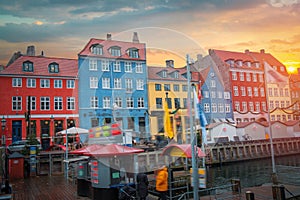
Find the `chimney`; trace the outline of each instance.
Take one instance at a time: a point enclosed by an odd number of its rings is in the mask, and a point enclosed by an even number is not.
[[[174,60],[166,60],[166,67],[169,67],[174,68]]]
[[[245,52],[245,54],[249,54],[250,53],[249,49],[246,49]]]
[[[107,35],[107,40],[112,40],[112,36],[109,32]]]
[[[264,54],[265,52],[264,48],[263,50],[262,48],[260,51],[261,54]]]
[[[35,46],[31,45],[33,46],[28,46],[27,49],[27,54],[25,55],[30,56],[35,56]]]
[[[136,32],[134,32],[133,37],[133,41],[132,39],[133,43],[139,43],[138,33]]]

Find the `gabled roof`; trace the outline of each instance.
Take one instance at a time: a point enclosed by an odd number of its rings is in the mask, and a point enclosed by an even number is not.
[[[148,80],[159,80],[163,81],[165,80],[172,81],[176,80],[181,81],[186,81],[186,78],[185,78],[181,75],[180,70],[176,68],[166,67],[158,67],[148,66]],[[177,79],[169,76],[168,75],[175,72],[176,71],[180,72],[179,73],[179,77]],[[164,77],[159,76],[159,73],[163,71],[167,71],[167,77],[164,78]]]
[[[233,60],[238,60],[254,62],[255,61],[251,56],[246,54],[247,53],[241,52],[234,52],[230,51],[218,50],[213,49],[209,51],[213,51],[220,59],[224,61],[232,59]]]
[[[227,122],[219,122],[215,123],[211,123],[206,126],[207,129],[211,129],[220,125],[226,125],[235,127],[235,125]]]
[[[112,40],[107,40],[101,39],[91,38],[89,42],[87,43],[83,49],[78,55],[79,56],[89,56],[107,58],[114,58],[114,59],[118,58],[134,60],[146,60],[146,47],[145,43],[140,43],[128,42]],[[97,44],[102,45],[103,47],[103,55],[99,55],[93,54],[91,52],[91,47]],[[139,58],[132,58],[127,54],[127,50],[132,49],[130,48],[135,48],[139,50]],[[112,56],[108,50],[112,47],[117,47],[115,46],[120,47],[121,51],[121,56]]]
[[[241,122],[236,125],[237,128],[244,128],[250,125],[256,123],[254,124],[258,124],[265,127],[268,127],[268,124],[263,122],[253,121],[249,122]]]
[[[78,73],[78,64],[76,59],[59,58],[55,58],[39,56],[20,56],[19,58],[6,68],[0,72],[0,75],[10,75],[31,76],[55,76],[59,77],[63,76],[68,77],[76,77]],[[27,61],[29,61],[33,63],[34,71],[32,72],[24,72],[23,69],[23,63]],[[57,63],[59,66],[59,72],[57,73],[49,73],[48,69],[48,65],[51,63]]]

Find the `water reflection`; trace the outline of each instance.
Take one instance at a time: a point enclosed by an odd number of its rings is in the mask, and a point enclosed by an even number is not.
[[[256,160],[252,161],[247,161],[235,163],[228,164],[220,166],[211,167],[207,169],[207,187],[214,187],[229,184],[232,179],[240,179],[242,187],[249,187],[262,185],[267,183],[271,183],[272,166],[271,162],[271,158],[267,159]],[[293,155],[291,156],[284,156],[275,158],[276,168],[277,173],[279,182],[286,184],[300,185],[300,155]]]

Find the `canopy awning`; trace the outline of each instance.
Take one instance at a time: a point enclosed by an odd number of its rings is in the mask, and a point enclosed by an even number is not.
[[[177,157],[184,157],[191,158],[192,156],[192,149],[190,144],[173,144],[166,146],[163,150],[162,155],[167,155]],[[200,148],[195,146],[195,151],[197,151],[198,157],[205,157],[205,154]]]
[[[89,131],[89,130],[77,127],[70,127],[72,128],[68,128],[68,129],[57,132],[57,134],[63,134],[61,135],[70,134],[75,134],[88,133]]]
[[[103,146],[104,145],[96,144],[90,144],[92,145],[88,145],[83,147],[82,148],[71,151],[70,154],[83,155],[85,153],[89,153],[97,150],[102,148]]]
[[[89,152],[83,153],[83,155],[92,156],[102,157],[101,156],[105,157],[119,155],[128,155],[137,153],[141,153],[145,151],[142,149],[125,146],[116,144],[106,144],[108,145],[104,145],[100,148]]]

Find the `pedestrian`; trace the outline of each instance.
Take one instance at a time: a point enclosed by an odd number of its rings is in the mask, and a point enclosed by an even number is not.
[[[141,167],[139,170],[139,172],[137,176],[137,188],[138,196],[140,200],[146,200],[146,198],[148,195],[148,187],[149,183],[147,175],[145,174],[146,170],[145,167]]]
[[[167,167],[163,165],[160,169],[159,168],[157,173],[156,180],[156,191],[159,192],[159,200],[165,200],[167,199],[168,183],[168,172]]]

